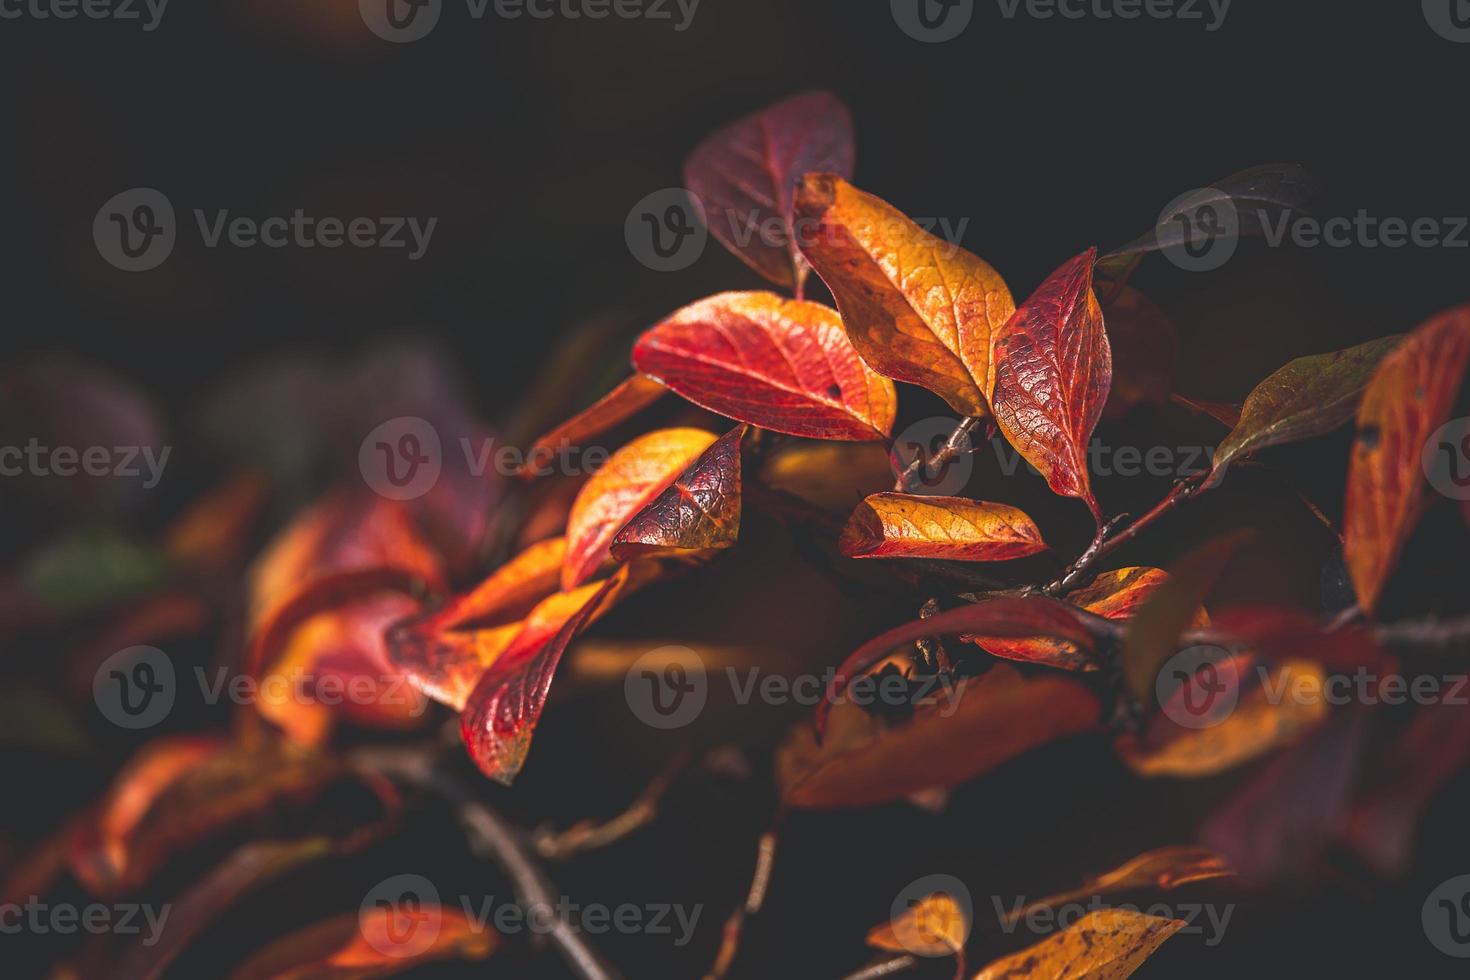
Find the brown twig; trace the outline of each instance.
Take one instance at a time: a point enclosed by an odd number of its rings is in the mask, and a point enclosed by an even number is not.
[[[926,460],[922,451],[917,451],[915,457],[898,477],[893,488],[894,492],[905,493],[911,489],[914,481],[922,471],[936,472],[943,466],[964,454],[973,451],[974,447],[971,435],[981,420],[977,417],[967,417],[959,422],[946,441],[934,455]]]
[[[532,856],[520,830],[509,823],[439,764],[442,749],[435,747],[376,748],[363,750],[353,755],[354,763],[364,769],[436,794],[453,805],[472,842],[496,862],[511,880],[518,901],[525,909],[561,909],[554,886]],[[559,914],[554,916],[548,935],[570,969],[582,980],[618,980],[620,974],[588,943],[576,923]]]
[[[751,881],[744,902],[733,911],[724,925],[721,943],[713,965],[704,980],[724,980],[738,952],[740,940],[746,920],[759,912],[763,905],[773,869],[777,842],[778,826],[774,826],[759,838],[756,863]]]
[[[919,964],[919,960],[911,955],[904,955],[865,967],[840,979],[843,980],[875,980],[914,968]]]
[[[575,855],[607,846],[624,838],[653,822],[657,815],[662,798],[676,779],[690,763],[693,755],[686,750],[678,753],[650,783],[630,806],[616,817],[601,823],[591,820],[584,820],[559,833],[546,829],[538,830],[531,840],[538,855],[547,860],[563,861]]]
[[[1205,471],[1179,481],[1161,501],[1122,530],[1109,537],[1110,532],[1126,515],[1117,517],[1103,525],[1089,547],[1056,580],[1041,588],[1041,592],[1050,595],[1061,595],[1082,583],[1093,565],[1098,561],[1132,539],[1183,502],[1198,494],[1204,488],[1209,472]]]

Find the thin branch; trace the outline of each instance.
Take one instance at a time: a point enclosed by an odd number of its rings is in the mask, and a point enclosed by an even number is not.
[[[893,491],[903,493],[909,492],[921,472],[937,473],[943,466],[974,449],[971,435],[981,420],[977,417],[967,417],[959,422],[946,441],[934,455],[926,460],[922,451],[917,452],[914,458],[896,480]]]
[[[778,827],[774,826],[759,838],[756,864],[745,901],[732,912],[724,925],[721,943],[713,965],[704,980],[723,980],[735,960],[746,919],[760,912],[764,902],[773,870],[777,841]]]
[[[1196,495],[1204,489],[1209,472],[1205,471],[1177,482],[1167,495],[1156,505],[1122,530],[1108,537],[1111,531],[1122,518],[1116,518],[1102,526],[1091,545],[1054,581],[1040,590],[1049,596],[1062,594],[1084,581],[1091,568],[1101,559],[1128,542],[1185,501]]]
[[[582,821],[559,833],[539,829],[533,836],[534,849],[543,859],[561,861],[578,854],[608,846],[651,824],[657,816],[660,803],[671,785],[690,763],[693,754],[686,750],[679,753],[645,788],[636,800],[622,813],[603,823],[590,820]]]
[[[517,899],[523,908],[561,909],[553,884],[536,862],[525,843],[521,832],[441,766],[437,749],[411,748],[373,748],[353,754],[353,762],[365,769],[433,793],[452,804],[473,842],[497,863],[513,883]],[[618,980],[620,974],[586,941],[576,923],[559,915],[553,917],[548,936],[572,971],[582,980]]]
[[[911,955],[904,955],[874,964],[847,975],[840,980],[875,980],[914,968],[919,965],[919,960]]]

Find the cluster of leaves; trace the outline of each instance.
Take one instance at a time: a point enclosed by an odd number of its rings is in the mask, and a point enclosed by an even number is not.
[[[1286,363],[1235,406],[1187,401],[1229,428],[1208,472],[1179,482],[1155,508],[1129,524],[1107,515],[1088,467],[1088,443],[1106,411],[1175,396],[1157,352],[1175,343],[1166,316],[1127,281],[1144,254],[1170,244],[1155,233],[1101,258],[1091,246],[1068,258],[1018,305],[1007,283],[984,259],[931,235],[893,206],[851,184],[855,155],[849,112],[830,94],[794,97],[716,132],[688,158],[685,184],[702,198],[712,234],[778,290],[719,293],[680,308],[644,332],[632,347],[632,374],[592,405],[533,441],[521,481],[448,474],[428,496],[403,503],[345,482],[295,516],[249,571],[244,668],[257,679],[304,673],[383,687],[405,680],[413,695],[363,697],[336,709],[287,697],[250,706],[232,737],[158,740],[132,762],[106,798],[16,880],[27,886],[65,867],[95,895],[128,894],[178,851],[262,811],[321,799],[329,786],[351,782],[384,816],[348,833],[283,845],[250,844],[195,889],[202,920],[235,893],[314,855],[353,849],[391,823],[399,805],[393,785],[327,750],[336,726],[402,731],[423,726],[427,700],[457,712],[463,743],[483,774],[509,786],[524,766],[561,662],[578,637],[629,596],[701,567],[738,544],[746,503],[827,536],[838,561],[871,559],[912,590],[921,617],[875,636],[842,661],[821,707],[789,734],[774,763],[783,809],[869,806],[955,787],[1048,742],[1083,733],[1108,733],[1122,762],[1142,778],[1210,776],[1285,748],[1266,771],[1202,829],[1207,848],[1162,848],[1087,881],[1075,894],[1162,888],[1233,874],[1266,879],[1329,836],[1348,842],[1385,871],[1404,866],[1418,812],[1470,751],[1464,716],[1436,706],[1418,711],[1380,758],[1363,760],[1363,711],[1329,711],[1323,699],[1267,697],[1279,684],[1318,690],[1329,673],[1394,664],[1396,638],[1444,640],[1443,624],[1382,624],[1374,616],[1407,542],[1428,503],[1420,450],[1451,414],[1470,355],[1470,306],[1442,313],[1407,334]],[[1268,448],[1326,435],[1356,418],[1340,542],[1358,604],[1331,619],[1286,607],[1203,608],[1212,588],[1249,536],[1238,532],[1201,543],[1170,568],[1101,566],[1113,551]],[[208,581],[241,565],[243,530],[259,518],[264,481],[247,474],[207,497],[165,534],[166,585],[138,584],[146,598],[106,634],[113,647],[194,631],[209,614]],[[1011,503],[917,493],[921,478],[971,449],[972,438],[1005,440],[1059,495],[1083,502],[1097,530],[1093,543],[1052,578],[1017,581],[1018,560],[1050,553],[1041,525]],[[1127,976],[1183,923],[1100,911],[1040,944],[990,964],[979,977]],[[692,423],[633,436],[596,473],[537,496],[534,481],[546,458],[629,425],[670,394],[729,422],[719,432]],[[1229,652],[1209,673],[1234,685],[1231,715],[1209,728],[1184,727],[1154,696],[1161,667],[1182,648],[1208,642]],[[870,444],[892,453],[895,484],[838,516],[794,487],[821,481],[845,444]],[[866,710],[841,695],[869,674],[946,675],[959,689],[953,711],[919,703],[897,717]],[[966,928],[941,895],[870,935],[875,948],[964,955]],[[892,442],[900,395],[897,382],[929,390],[960,415],[952,437],[926,457],[902,459]],[[261,964],[371,955],[331,920],[284,941]],[[1250,170],[1217,185],[1236,200],[1289,209],[1303,181],[1295,167]],[[470,931],[447,927],[425,956],[486,956],[492,944]],[[443,399],[414,401],[413,408],[451,432],[475,428]],[[153,976],[186,938],[131,968]],[[1443,743],[1453,760],[1414,758],[1411,745]],[[835,300],[835,308],[805,297],[813,271]],[[1172,696],[1195,698],[1196,674]]]

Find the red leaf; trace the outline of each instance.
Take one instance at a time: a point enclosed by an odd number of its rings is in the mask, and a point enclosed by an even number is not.
[[[850,113],[839,99],[827,92],[810,92],[786,99],[719,130],[697,146],[684,165],[685,186],[702,200],[712,235],[747,265],[776,284],[794,288],[799,295],[809,269],[798,248],[792,218],[795,183],[807,172],[830,171],[850,178],[854,163],[854,143]]]
[[[832,703],[843,691],[852,677],[870,668],[898,646],[922,638],[946,634],[979,633],[989,636],[1016,637],[1048,636],[1069,641],[1086,651],[1094,649],[1092,635],[1085,625],[1087,613],[1061,602],[1039,596],[1035,597],[993,599],[968,605],[896,627],[865,643],[845,659],[829,683],[826,693],[816,712],[816,732],[821,736]]]
[[[1083,498],[1100,523],[1100,510],[1091,488],[1087,460],[1088,441],[1100,417],[1112,380],[1111,352],[1101,310],[1092,289],[1092,271],[1096,250],[1091,248],[1056,270],[1016,312],[1002,329],[995,345],[995,386],[993,405],[998,426],[1020,454],[1047,478],[1049,486],[1058,494]]]
[[[537,439],[527,452],[525,461],[516,474],[520,477],[535,477],[543,475],[548,463],[558,450],[564,447],[577,447],[632,417],[666,393],[666,388],[658,382],[641,374],[636,374],[624,381],[589,407]]]
[[[1423,456],[1432,435],[1448,418],[1470,359],[1470,306],[1462,306],[1437,316],[1413,331],[1395,350],[1383,359],[1362,397],[1357,416],[1358,433],[1351,457],[1345,503],[1344,556],[1362,608],[1371,613],[1424,506]]]
[[[777,775],[785,802],[796,807],[866,806],[902,798],[924,790],[958,785],[1042,744],[1091,729],[1098,723],[1098,699],[1085,687],[1065,675],[1049,673],[1027,678],[1008,665],[998,664],[980,678],[963,681],[952,695],[940,696],[938,703],[919,706],[908,721],[888,725],[854,705],[843,703],[833,712],[831,736],[818,745],[813,728],[800,726],[777,757]]]
[[[893,382],[871,370],[858,355],[834,310],[816,303],[782,298],[766,291],[721,293],[682,308],[641,336],[633,351],[633,365],[699,406],[734,419],[792,435],[853,441],[879,440],[890,434],[897,406]]]
[[[599,587],[593,596],[550,637],[539,631],[524,631],[482,676],[467,701],[461,720],[461,732],[472,757],[486,775],[508,786],[522,768],[560,660],[571,640],[590,622],[601,606],[628,579],[627,565]]]
[[[669,487],[630,521],[614,538],[610,551],[615,560],[625,561],[644,555],[702,554],[734,545],[739,535],[741,514],[741,445],[747,426],[741,424],[714,443]]]

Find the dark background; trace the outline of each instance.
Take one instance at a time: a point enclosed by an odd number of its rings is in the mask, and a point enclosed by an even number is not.
[[[663,313],[722,288],[761,288],[754,274],[712,242],[693,269],[661,275],[639,264],[623,242],[623,218],[644,194],[679,183],[683,156],[709,130],[797,90],[828,87],[853,107],[858,135],[857,183],[911,214],[970,219],[963,245],[995,264],[1020,299],[1060,262],[1094,243],[1105,251],[1142,233],[1175,195],[1258,163],[1297,161],[1323,178],[1327,213],[1413,219],[1467,214],[1462,103],[1470,51],[1431,32],[1417,3],[1309,4],[1237,0],[1217,33],[1197,22],[1004,19],[983,1],[962,38],[934,46],[904,36],[884,2],[704,0],[686,33],[666,21],[472,20],[452,1],[430,38],[396,47],[370,36],[347,0],[174,0],[155,33],[127,23],[0,21],[4,154],[4,360],[39,349],[75,351],[138,381],[180,430],[221,377],[256,358],[289,349],[354,354],[387,337],[424,339],[447,352],[484,415],[503,414],[552,344],[575,325],[606,316],[629,338]],[[902,884],[931,870],[960,874],[978,894],[1045,891],[1187,831],[1242,779],[1224,776],[1200,795],[1128,780],[1104,745],[1053,747],[959,792],[944,822],[904,806],[863,814],[798,816],[787,830],[770,905],[750,934],[737,976],[834,977],[865,962],[860,938]],[[1172,314],[1183,336],[1179,391],[1234,402],[1285,359],[1407,329],[1467,296],[1466,249],[1279,249],[1248,242],[1225,270],[1194,276],[1151,258],[1136,281]],[[1417,922],[1422,898],[1439,880],[1470,869],[1460,807],[1442,803],[1426,820],[1415,873],[1391,884],[1353,873],[1240,908],[1220,949],[1186,936],[1170,942],[1138,976],[1450,975],[1454,963],[1430,949]],[[648,937],[611,937],[605,947],[632,976],[695,976],[710,962],[717,923],[743,886],[764,803],[699,777],[672,796],[667,819],[637,842],[558,872],[559,885],[586,901],[704,901],[696,944],[670,953]],[[528,823],[612,812],[657,765],[658,745],[627,760],[597,740],[596,711],[543,727],[522,795],[495,795]],[[202,249],[187,214],[194,207],[242,214],[411,215],[440,218],[427,256],[411,264],[398,252]],[[180,246],[160,270],[128,276],[104,264],[91,243],[91,219],[104,200],[135,185],[164,190],[182,217]],[[1130,557],[1161,563],[1198,534],[1260,506],[1249,495],[1180,525]],[[1338,512],[1345,438],[1294,464],[1328,512]],[[400,858],[464,875],[461,860],[407,849]],[[1085,517],[1061,507],[1062,533],[1085,536]],[[1431,568],[1450,569],[1459,552],[1430,548]],[[1160,486],[1130,491],[1146,503]]]

